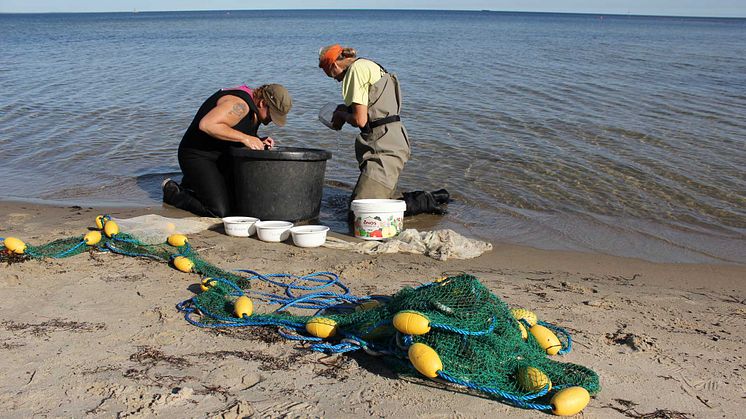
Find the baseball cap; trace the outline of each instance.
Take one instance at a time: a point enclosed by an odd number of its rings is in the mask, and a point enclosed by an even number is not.
[[[265,99],[269,106],[269,110],[272,121],[279,126],[284,126],[286,123],[287,116],[292,106],[291,96],[286,88],[279,84],[268,84],[265,91],[267,95]]]

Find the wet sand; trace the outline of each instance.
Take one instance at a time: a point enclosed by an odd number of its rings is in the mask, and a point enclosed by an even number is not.
[[[271,331],[257,328],[217,332],[190,326],[174,306],[194,294],[197,275],[181,273],[159,262],[104,253],[86,253],[66,259],[33,261],[0,266],[0,284],[4,294],[0,327],[0,401],[6,416],[237,417],[545,417],[540,413],[525,411],[422,379],[396,376],[382,361],[363,353],[329,356],[308,351],[301,343],[284,340]],[[559,359],[593,368],[601,377],[602,391],[583,412],[585,417],[734,417],[742,415],[746,363],[742,351],[746,329],[746,266],[730,265],[658,264],[632,259],[581,253],[552,251],[496,244],[493,251],[473,260],[442,262],[419,255],[404,254],[369,256],[325,248],[303,249],[287,244],[226,237],[219,229],[189,236],[191,242],[205,260],[227,269],[249,268],[264,273],[288,272],[300,275],[323,270],[335,271],[356,295],[388,294],[455,272],[470,272],[510,305],[533,309],[541,318],[569,329],[574,339],[573,352]],[[99,209],[0,202],[0,237],[13,235],[35,245],[86,232],[97,214],[107,212],[118,218],[153,213],[169,216],[186,216],[180,211],[161,208]],[[420,219],[406,225],[421,225]]]

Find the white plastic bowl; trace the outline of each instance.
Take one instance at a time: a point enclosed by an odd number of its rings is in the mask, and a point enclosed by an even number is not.
[[[254,217],[232,216],[230,217],[226,217],[222,219],[225,231],[227,235],[237,237],[248,237],[252,235],[256,232],[255,224],[260,220]]]
[[[287,240],[291,234],[289,230],[293,227],[293,223],[285,221],[257,221],[255,225],[257,233],[259,239],[266,242],[281,242]]]
[[[324,244],[326,240],[327,232],[329,231],[329,227],[321,225],[306,225],[302,226],[297,226],[290,229],[294,244],[300,247],[318,247]]]

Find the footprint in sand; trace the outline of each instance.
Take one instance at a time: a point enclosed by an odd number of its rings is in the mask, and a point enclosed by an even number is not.
[[[706,381],[701,381],[693,384],[693,388],[704,391],[712,392],[716,392],[720,388],[722,383],[720,381],[712,380],[708,380]]]

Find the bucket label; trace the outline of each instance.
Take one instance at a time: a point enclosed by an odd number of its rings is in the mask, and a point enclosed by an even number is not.
[[[380,239],[393,237],[399,234],[403,228],[403,217],[398,215],[377,215],[355,216],[355,237],[375,239]]]

